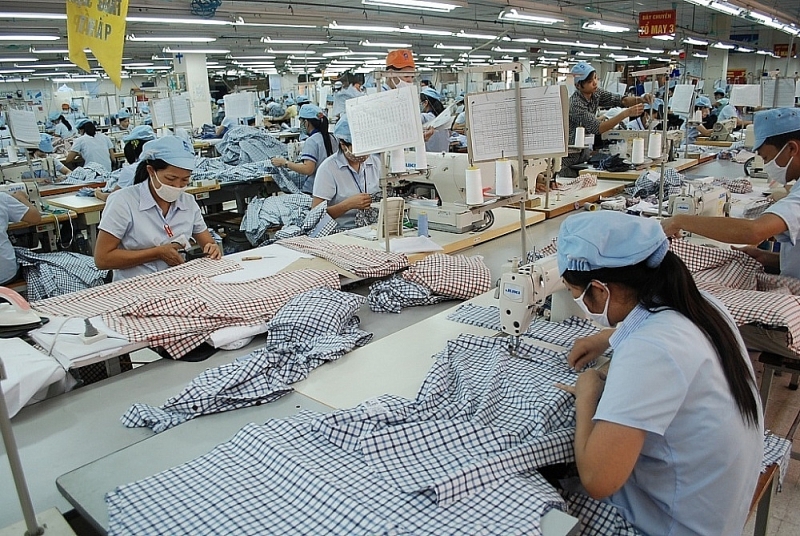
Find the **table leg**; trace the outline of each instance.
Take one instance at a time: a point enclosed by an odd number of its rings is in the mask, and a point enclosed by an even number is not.
[[[756,518],[753,532],[754,536],[766,536],[768,533],[770,522],[770,514],[771,502],[777,487],[777,476],[771,480],[769,489],[762,497],[759,501],[756,514]]]

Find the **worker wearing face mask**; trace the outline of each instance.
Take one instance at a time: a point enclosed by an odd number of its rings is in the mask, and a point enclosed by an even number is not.
[[[338,226],[345,229],[355,227],[356,210],[369,208],[372,201],[371,194],[377,193],[380,189],[381,161],[376,155],[355,156],[352,151],[352,136],[346,115],[336,123],[333,134],[339,141],[339,151],[329,157],[318,167],[313,189],[312,208],[326,200],[328,204],[327,211],[330,217],[336,219]]]
[[[420,95],[420,104],[421,118],[423,125],[433,120],[444,111],[443,98],[436,90],[428,86],[422,89]],[[427,152],[448,152],[450,133],[445,124],[438,129],[425,128],[423,132]]]
[[[751,244],[740,249],[767,267],[779,271],[783,275],[800,278],[800,248],[796,245],[800,232],[800,188],[796,182],[787,196],[779,200],[765,211],[763,215],[753,220],[685,215],[676,215],[661,222],[667,236],[675,236],[682,230],[724,242]],[[765,160],[764,170],[771,180],[783,184],[800,178],[800,110],[789,108],[780,108],[757,112],[754,118],[755,151]],[[754,246],[773,236],[777,237],[781,245],[780,254],[764,251]]]
[[[386,59],[386,71],[408,72],[413,72],[416,70],[415,63],[412,52],[406,49],[397,49],[389,52]],[[406,86],[413,85],[414,81],[414,75],[401,75],[393,76],[394,73],[390,73],[385,80],[384,90],[395,89]]]
[[[186,192],[195,163],[194,151],[187,142],[174,135],[146,142],[139,158],[133,186],[118,191],[109,196],[102,215],[94,256],[97,267],[104,270],[114,270],[114,281],[159,271],[183,263],[185,258],[178,252],[187,247],[191,236],[209,258],[221,259],[220,249],[210,234],[194,197]]]

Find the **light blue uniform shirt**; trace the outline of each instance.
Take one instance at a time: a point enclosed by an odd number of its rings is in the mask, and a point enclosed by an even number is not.
[[[9,223],[15,223],[21,221],[29,209],[28,207],[7,193],[0,191],[0,283],[4,283],[9,281],[14,278],[18,270],[14,249],[9,239],[7,232]]]
[[[97,132],[94,137],[85,134],[76,139],[73,144],[71,150],[79,153],[86,163],[95,162],[103,166],[108,172],[112,171],[111,157],[109,152],[113,147],[113,142],[104,134]]]
[[[778,201],[764,212],[771,213],[783,219],[788,230],[776,236],[780,244],[780,269],[781,275],[789,276],[800,279],[800,249],[797,245],[798,234],[800,234],[800,180],[791,189],[788,195]]]
[[[721,109],[718,113],[718,121],[722,121],[734,118],[739,118],[738,112],[733,105],[728,104]]]
[[[315,162],[315,169],[313,173],[309,175],[302,186],[302,191],[311,194],[313,191],[315,179],[318,167],[328,157],[322,133],[315,130],[305,141],[299,158],[300,162],[309,161]],[[331,142],[332,155],[338,150],[338,140],[331,134],[329,134]]]
[[[67,138],[72,137],[76,134],[75,130],[71,130],[66,127],[62,122],[60,122],[54,126],[54,135],[58,136],[62,138]]]
[[[639,305],[626,318],[609,340],[614,351],[606,384],[593,420],[611,422],[646,431],[645,442],[631,474],[621,489],[606,499],[617,507],[625,518],[644,533],[652,535],[741,535],[761,468],[763,449],[763,418],[757,427],[748,426],[737,409],[713,346],[696,325],[679,313],[668,309],[652,314]],[[728,312],[716,299],[703,295],[722,312],[739,342],[742,354],[726,359],[742,359],[752,372],[744,345]],[[758,395],[753,387],[753,394],[760,408]]]
[[[448,129],[445,127],[441,127],[436,129],[432,136],[425,142],[426,152],[448,152],[450,136]],[[437,117],[432,113],[429,112],[425,113],[421,113],[421,121],[423,125],[428,122],[432,121]]]
[[[341,150],[324,160],[317,169],[317,173],[312,196],[327,200],[329,205],[336,205],[348,198],[361,193],[373,194],[380,190],[380,183],[381,163],[377,155],[370,155],[365,162],[361,164],[359,172],[354,171]],[[355,211],[351,210],[336,219],[338,225],[343,228],[353,228],[355,224]]]
[[[107,232],[120,240],[120,247],[127,250],[140,250],[163,245],[180,236],[191,237],[207,229],[199,207],[191,194],[184,193],[170,207],[165,218],[150,191],[148,180],[128,188],[116,191],[109,196],[102,214],[99,229]],[[164,270],[169,266],[164,261],[158,260],[130,268],[114,270],[114,281]]]

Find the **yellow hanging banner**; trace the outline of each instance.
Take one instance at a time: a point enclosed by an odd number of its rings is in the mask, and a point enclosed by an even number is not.
[[[66,0],[66,7],[69,56],[70,61],[89,73],[90,68],[84,49],[90,49],[110,78],[119,89],[121,85],[121,64],[125,39],[126,19],[128,8],[128,0]]]

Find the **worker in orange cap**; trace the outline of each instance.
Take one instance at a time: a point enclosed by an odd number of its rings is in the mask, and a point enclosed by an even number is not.
[[[397,49],[389,52],[386,59],[386,71],[415,71],[415,62],[411,50],[403,49]],[[414,75],[408,75],[410,76],[386,77],[386,83],[388,87],[384,87],[384,89],[394,89],[413,84],[414,80]]]

